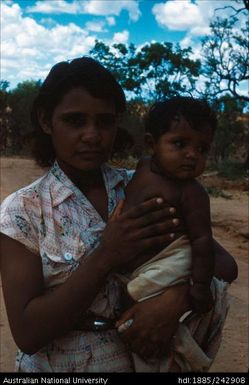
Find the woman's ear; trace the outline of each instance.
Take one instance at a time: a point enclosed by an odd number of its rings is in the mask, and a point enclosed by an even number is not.
[[[154,151],[155,141],[153,137],[150,133],[146,133],[144,137],[144,142],[147,149],[151,155],[155,152]]]
[[[51,135],[51,125],[48,121],[48,120],[45,116],[44,112],[42,110],[38,110],[37,113],[38,120],[40,125],[42,129],[46,134]]]

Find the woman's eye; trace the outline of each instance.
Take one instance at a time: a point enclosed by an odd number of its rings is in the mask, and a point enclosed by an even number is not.
[[[63,119],[63,120],[65,123],[70,125],[74,127],[78,127],[84,125],[85,121],[86,121],[86,119],[80,116],[75,115],[75,116],[73,115],[69,115],[71,116],[65,116]]]
[[[104,115],[100,115],[97,119],[97,123],[99,127],[103,128],[107,128],[114,127],[116,123],[116,116],[112,114],[102,114]]]

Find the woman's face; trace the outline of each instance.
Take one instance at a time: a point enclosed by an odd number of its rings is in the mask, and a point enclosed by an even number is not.
[[[103,99],[93,98],[84,88],[73,88],[65,94],[61,102],[56,106],[50,123],[43,128],[45,132],[51,135],[57,159],[60,163],[84,171],[97,170],[109,157],[111,152],[117,129],[117,116],[114,103]]]

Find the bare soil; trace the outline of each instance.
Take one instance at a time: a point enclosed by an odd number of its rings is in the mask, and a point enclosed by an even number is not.
[[[233,254],[238,264],[239,270],[239,275],[237,280],[233,282],[229,289],[230,299],[230,307],[223,333],[223,340],[218,354],[214,363],[211,368],[210,372],[248,372],[248,242],[249,238],[248,223],[248,182],[245,181],[235,182],[228,181],[220,178],[215,175],[208,175],[202,178],[204,184],[208,186],[213,186],[222,190],[231,199],[226,199],[223,197],[211,197],[211,205],[213,232],[215,237],[229,252]],[[37,167],[33,161],[28,159],[12,158],[1,158],[1,186],[0,195],[1,201],[12,192],[32,182],[40,176],[44,174],[44,170]],[[14,372],[14,365],[16,346],[11,335],[6,314],[3,297],[1,293],[0,302],[0,336],[1,340],[0,361],[0,372]]]

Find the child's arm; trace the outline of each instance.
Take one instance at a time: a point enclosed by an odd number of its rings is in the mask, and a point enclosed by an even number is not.
[[[190,290],[191,301],[194,310],[198,312],[204,312],[210,310],[212,303],[212,295],[210,290],[210,286],[214,271],[214,251],[211,226],[209,197],[204,188],[196,181],[188,181],[183,187],[181,203],[183,218],[186,229],[192,248],[192,286]]]

